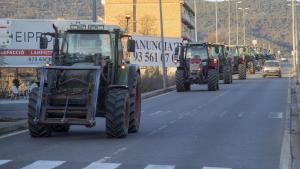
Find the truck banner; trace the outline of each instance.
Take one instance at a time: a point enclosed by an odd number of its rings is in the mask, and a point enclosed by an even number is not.
[[[141,66],[162,66],[162,45],[163,47],[164,45],[165,53],[165,59],[166,67],[177,67],[177,63],[175,62],[174,57],[175,48],[181,43],[181,39],[179,38],[165,38],[165,44],[163,45],[161,43],[161,38],[159,37],[147,36],[136,36],[136,35],[131,38],[136,41],[136,52],[132,55],[130,60],[132,64],[137,64]]]

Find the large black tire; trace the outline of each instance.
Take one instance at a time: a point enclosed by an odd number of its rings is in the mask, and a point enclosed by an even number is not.
[[[119,138],[127,137],[129,125],[129,96],[128,91],[129,90],[125,89],[114,88],[109,90],[106,101],[106,133],[108,137]]]
[[[28,124],[29,132],[32,137],[47,137],[51,136],[51,133],[52,131],[50,126],[43,124],[35,123],[34,120],[36,112],[36,107],[38,95],[38,88],[33,88],[31,92],[29,97],[28,112]]]
[[[141,78],[139,74],[137,74],[137,75],[134,79],[133,88],[130,94],[130,114],[129,129],[128,133],[133,133],[138,132],[138,131],[140,127],[141,109]]]
[[[208,90],[210,91],[214,91],[218,90],[219,86],[219,82],[218,71],[215,69],[209,69],[208,72]]]
[[[245,80],[246,78],[246,65],[244,64],[239,64],[238,71],[239,75],[239,79],[241,80]]]
[[[176,73],[176,88],[177,92],[182,92],[186,91],[185,78],[184,70],[177,70]]]
[[[224,78],[224,84],[231,84],[232,82],[232,70],[231,72],[232,68],[231,70],[231,65],[225,65],[224,68],[223,72]]]
[[[56,125],[52,125],[51,128],[53,132],[68,132],[70,129],[70,125],[64,124],[54,124]]]
[[[255,62],[253,61],[249,63],[249,66],[250,74],[255,74],[256,73],[255,70]]]

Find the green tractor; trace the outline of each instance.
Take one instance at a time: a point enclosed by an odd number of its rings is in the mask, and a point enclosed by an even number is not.
[[[69,29],[63,32],[58,32],[57,26],[53,25],[54,33],[43,33],[40,39],[40,49],[47,49],[48,43],[48,37],[54,38],[54,44],[51,65],[44,66],[40,70],[40,78],[38,87],[33,89],[30,94],[28,114],[28,120],[29,132],[32,137],[46,137],[50,136],[52,132],[68,132],[71,125],[83,125],[89,128],[94,127],[96,123],[96,117],[104,117],[106,120],[106,133],[108,137],[119,138],[125,137],[129,133],[138,132],[140,124],[141,110],[141,83],[140,70],[139,66],[126,62],[126,58],[123,54],[123,43],[127,43],[127,52],[135,52],[135,41],[117,26],[111,25],[102,25],[95,23],[83,24],[70,25]]]
[[[227,46],[226,49],[226,54],[228,58],[231,58],[232,64],[232,73],[234,74],[238,74],[238,76],[240,80],[244,80],[247,78],[246,61],[245,55],[246,49],[245,47],[241,46]]]
[[[249,73],[251,74],[255,74],[256,72],[256,51],[253,49],[247,46],[244,46],[245,50],[246,50],[245,54],[245,58],[246,66],[248,70]]]
[[[224,82],[224,84],[232,84],[233,80],[232,75],[232,63],[231,58],[226,55],[226,49],[224,44],[212,44],[211,47],[213,52],[216,51],[215,48],[220,48],[218,49],[219,53],[215,54],[218,56],[219,60],[219,66],[220,64],[219,70],[219,74],[220,80],[223,80]]]

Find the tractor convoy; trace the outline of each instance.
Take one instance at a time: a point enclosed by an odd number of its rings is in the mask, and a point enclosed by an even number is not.
[[[66,29],[60,30],[53,24],[53,32],[42,33],[40,37],[40,49],[48,49],[49,38],[53,40],[52,62],[40,68],[38,86],[31,91],[29,100],[28,111],[28,120],[29,132],[32,137],[46,137],[50,136],[52,132],[68,132],[71,125],[82,125],[90,128],[95,126],[97,117],[105,117],[106,133],[108,137],[119,138],[123,138],[129,133],[134,133],[139,131],[141,115],[141,74],[139,66],[135,64],[130,64],[127,57],[130,56],[130,52],[135,52],[136,42],[119,27],[114,25],[106,25],[97,23],[87,24],[82,24],[72,24]],[[206,84],[209,91],[216,91],[220,89],[219,81],[223,80],[225,84],[231,84],[233,81],[232,75],[238,74],[239,79],[243,80],[247,78],[247,68],[250,73],[255,73],[257,59],[263,59],[262,54],[257,52],[255,49],[244,46],[226,46],[222,44],[200,43],[193,43],[189,42],[180,44],[175,48],[174,61],[178,63],[176,74],[176,88],[178,92],[191,91],[191,84]],[[122,47],[126,44],[126,48]]]

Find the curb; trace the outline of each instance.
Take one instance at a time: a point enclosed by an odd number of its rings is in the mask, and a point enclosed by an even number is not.
[[[6,134],[15,131],[27,129],[27,120],[19,120],[21,121],[11,122],[0,122],[1,125],[1,123],[7,123],[7,126],[3,127],[0,126],[0,135]],[[160,89],[153,91],[145,93],[142,94],[142,99],[145,99],[153,97],[161,94],[170,92],[171,91],[175,90],[175,86],[171,86],[166,89]],[[1,102],[0,104],[1,106]]]
[[[7,126],[1,127],[0,128],[0,135],[9,133],[15,131],[26,129],[27,129],[27,120],[19,120],[21,121],[11,122],[1,122],[3,123],[7,123]]]

